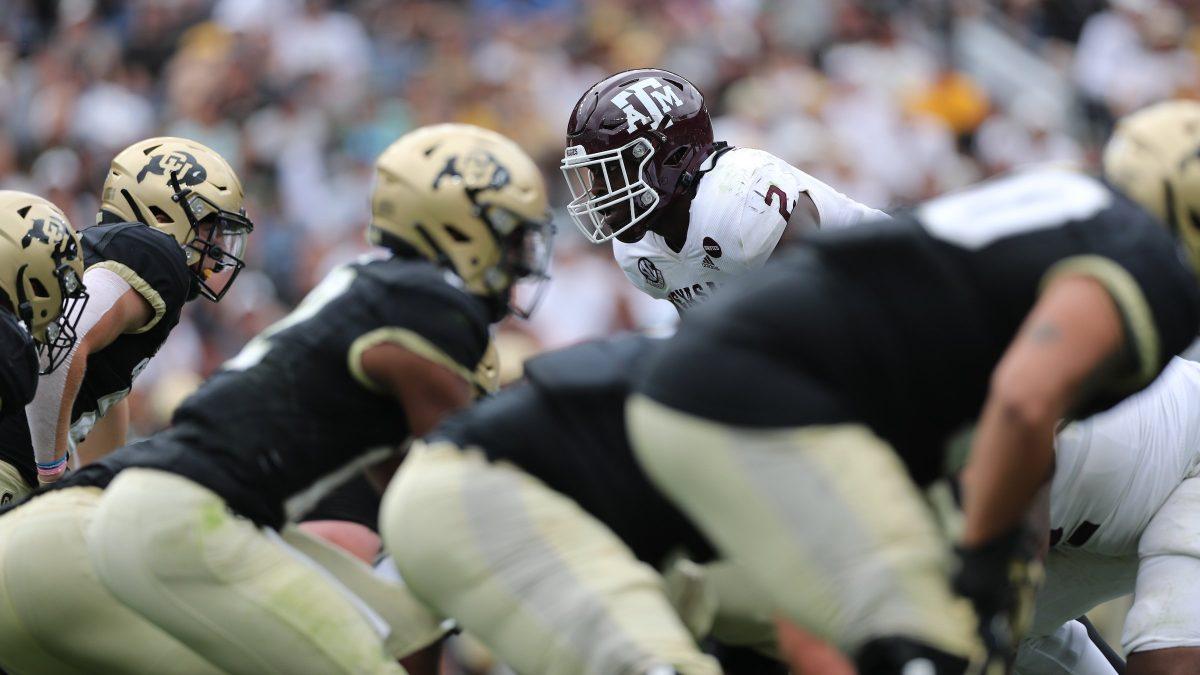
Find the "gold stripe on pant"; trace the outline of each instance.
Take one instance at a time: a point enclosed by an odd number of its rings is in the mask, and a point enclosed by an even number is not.
[[[491,463],[476,449],[464,450],[445,442],[414,447],[385,495],[381,516],[382,535],[412,593],[486,643],[502,660],[524,675],[597,675],[649,673],[669,666],[686,675],[715,675],[720,669],[710,657],[703,655],[667,600],[659,573],[640,562],[610,530],[568,498],[508,463]]]
[[[904,635],[966,659],[977,653],[976,622],[968,603],[953,595],[948,585],[949,547],[937,530],[933,516],[893,449],[864,426],[851,424],[780,429],[734,428],[674,410],[643,396],[633,396],[627,405],[628,431],[638,459],[653,481],[707,534],[725,557],[738,563],[771,598],[774,609],[852,655],[871,639]]]
[[[351,595],[318,566],[247,520],[231,514],[220,496],[181,476],[156,470],[129,469],[121,473],[106,490],[88,534],[88,549],[99,578],[115,597],[224,670],[237,674],[279,673],[289,675],[401,673],[405,672],[386,652],[382,638]]]
[[[84,535],[102,495],[98,488],[72,488],[46,494],[0,518],[0,667],[16,675],[51,673],[58,675],[118,674],[215,675],[222,672],[119,602],[98,582],[89,560]]]

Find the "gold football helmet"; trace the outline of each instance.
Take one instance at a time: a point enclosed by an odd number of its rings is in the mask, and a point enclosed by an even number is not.
[[[214,302],[222,298],[244,266],[242,258],[248,234],[253,230],[253,223],[245,216],[243,188],[237,175],[224,158],[208,147],[191,140],[173,137],[157,137],[135,143],[118,154],[113,160],[103,187],[100,219],[106,212],[124,221],[144,223],[168,233],[184,248],[188,263],[203,295]],[[215,288],[208,283],[216,274],[223,273],[224,282]]]
[[[37,343],[42,357],[42,373],[52,372],[65,358],[76,341],[76,327],[88,298],[82,281],[84,262],[79,238],[60,209],[41,197],[19,191],[0,191],[0,294],[4,302],[27,327]]]
[[[1153,105],[1120,120],[1104,151],[1103,162],[1105,177],[1116,187],[1160,219],[1185,246],[1194,268],[1200,273],[1200,102],[1179,100]]]
[[[549,217],[544,179],[535,164],[514,142],[495,132],[464,124],[444,124],[424,127],[404,135],[383,152],[376,162],[376,179],[372,199],[373,215],[368,237],[371,242],[418,255],[455,272],[470,292],[489,301],[497,319],[508,311],[526,318],[538,301],[547,273],[554,229]],[[521,279],[534,279],[540,286],[522,308],[511,302],[513,285]]]

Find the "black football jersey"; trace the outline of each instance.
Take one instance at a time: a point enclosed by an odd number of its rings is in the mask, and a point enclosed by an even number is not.
[[[990,374],[1048,280],[1061,271],[1087,274],[1106,285],[1125,319],[1128,348],[1119,376],[1101,384],[1078,411],[1080,416],[1100,410],[1152,381],[1167,361],[1193,341],[1200,326],[1200,297],[1195,276],[1181,248],[1150,215],[1102,182],[1068,170],[1038,170],[1006,177],[928,202],[907,216],[848,229],[815,233],[760,272],[747,276],[728,293],[688,316],[679,332],[640,377],[636,389],[669,406],[731,425],[776,427],[862,420],[896,447],[919,483],[929,482],[941,472],[943,441],[976,419],[985,400]]]
[[[151,322],[137,332],[120,335],[107,347],[89,355],[86,373],[72,411],[71,426],[73,434],[82,437],[108,408],[129,393],[134,379],[157,352],[179,321],[183,307],[192,295],[193,279],[187,266],[186,255],[174,238],[164,232],[140,223],[97,224],[81,233],[86,268],[103,267],[116,273],[132,286],[151,306],[154,312]]]
[[[36,391],[39,364],[35,345],[29,332],[19,322],[13,314],[7,311],[0,311],[0,419],[22,412],[25,405],[31,401]]]
[[[643,561],[656,567],[675,549],[685,549],[695,560],[706,560],[714,556],[710,545],[652,485],[640,469],[625,435],[624,406],[632,378],[661,340],[629,335],[582,344],[536,357],[525,364],[525,380],[448,419],[430,436],[431,440],[446,439],[462,447],[479,447],[491,460],[511,462],[575,502],[611,529]]]
[[[179,320],[182,309],[190,296],[192,281],[184,252],[170,235],[140,223],[107,223],[88,228],[81,234],[86,268],[101,267],[111,270],[131,285],[151,306],[155,313],[151,322],[139,332],[120,335],[107,347],[89,355],[86,372],[72,410],[71,431],[82,438],[108,408],[128,394],[135,378],[158,350]],[[0,420],[0,455],[36,486],[36,473],[33,446],[24,409],[20,414]]]
[[[36,390],[39,364],[35,346],[29,333],[10,312],[0,310],[0,460],[12,465],[32,487],[36,485],[36,472],[25,414],[24,406],[32,400]]]
[[[220,494],[233,510],[264,525],[279,527],[286,518],[308,511],[320,497],[355,474],[361,468],[395,450],[410,436],[406,416],[393,396],[372,386],[360,369],[361,352],[379,342],[392,341],[445,362],[469,380],[489,341],[489,316],[483,301],[463,290],[457,278],[426,262],[388,258],[346,265],[331,272],[293,312],[253,340],[178,408],[167,431],[114,453],[109,464],[157,468],[185,476]]]

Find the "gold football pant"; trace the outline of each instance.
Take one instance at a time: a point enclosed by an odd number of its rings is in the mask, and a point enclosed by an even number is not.
[[[661,576],[640,561],[611,531],[572,501],[510,464],[488,462],[479,450],[465,450],[445,442],[414,447],[387,491],[381,511],[381,529],[386,544],[413,593],[487,644],[502,660],[524,675],[634,675],[674,667],[679,673],[703,675],[719,673],[718,665],[700,651],[665,596]]]
[[[102,495],[98,488],[73,488],[47,494],[0,518],[0,668],[17,675],[51,673],[56,675],[129,674],[153,673],[187,675],[215,674],[222,672],[116,600],[97,580],[89,560],[84,535]]]
[[[907,637],[965,659],[977,654],[976,621],[967,602],[953,596],[948,583],[949,546],[939,534],[932,514],[893,449],[864,426],[849,424],[781,429],[758,429],[727,426],[673,410],[643,396],[634,396],[627,405],[628,432],[638,458],[652,480],[689,516],[727,558],[735,561],[768,593],[775,610],[853,656],[873,638]]]
[[[0,505],[6,504],[12,501],[18,500],[29,494],[31,490],[14,466],[0,459]]]
[[[367,610],[320,567],[285,544],[277,535],[229,512],[221,497],[188,479],[162,471],[131,468],[118,475],[105,492],[88,533],[89,552],[99,579],[119,600],[222,669],[231,673],[332,674],[404,673],[403,669],[387,654],[382,639]]]

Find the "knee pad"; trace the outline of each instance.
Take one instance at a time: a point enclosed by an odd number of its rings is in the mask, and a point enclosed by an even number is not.
[[[860,675],[961,675],[966,672],[969,662],[965,659],[942,651],[910,638],[900,637],[885,637],[872,640],[861,648],[856,659],[856,666]]]

